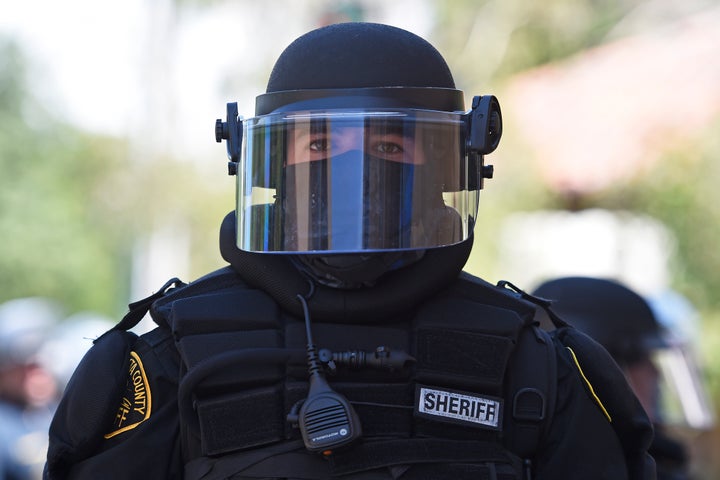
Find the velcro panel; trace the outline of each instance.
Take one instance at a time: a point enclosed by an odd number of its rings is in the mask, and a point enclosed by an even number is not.
[[[391,324],[375,325],[313,322],[312,327],[313,339],[318,348],[330,348],[336,351],[359,349],[373,351],[380,346],[384,346],[394,350],[402,350],[406,351],[409,347],[409,325],[403,323],[399,326]],[[290,321],[287,326],[286,336],[289,347],[304,347],[307,343],[305,332],[305,323],[301,321]]]
[[[196,402],[199,418],[203,455],[216,455],[239,449],[254,447],[282,440],[284,436],[285,420],[283,397],[279,388],[265,388],[219,396],[215,396],[209,399],[200,399]]]
[[[446,330],[438,328],[426,328],[418,331],[417,342],[417,377],[421,383],[471,389],[482,389],[488,393],[499,394],[508,359],[514,347],[514,342],[507,337],[462,330]]]
[[[372,384],[359,384],[343,383],[341,384],[332,384],[334,389],[345,396],[352,404],[361,421],[364,437],[393,435],[407,437],[413,433],[414,390],[412,384],[405,383],[399,384],[378,383]]]

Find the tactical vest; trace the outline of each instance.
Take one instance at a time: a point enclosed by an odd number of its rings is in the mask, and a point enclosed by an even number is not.
[[[362,439],[325,455],[306,451],[293,418],[308,393],[307,343],[304,320],[288,315],[265,292],[248,287],[229,267],[169,293],[152,304],[153,320],[171,330],[183,364],[178,395],[183,456],[186,460],[185,478],[219,479],[272,478],[297,479],[343,478],[352,479],[412,478],[501,479],[530,478],[530,463],[555,407],[555,354],[550,337],[533,323],[534,309],[510,294],[464,274],[455,283],[402,318],[380,323],[311,322],[312,333],[330,386],[349,400],[362,424]]]

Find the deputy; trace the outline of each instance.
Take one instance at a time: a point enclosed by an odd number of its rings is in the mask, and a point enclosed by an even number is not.
[[[233,102],[216,125],[216,139],[227,143],[230,173],[237,177],[237,206],[221,226],[220,250],[228,266],[187,284],[173,280],[149,298],[136,302],[118,326],[100,338],[77,369],[51,427],[46,476],[48,480],[113,478],[262,479],[650,479],[655,465],[646,452],[652,437],[652,426],[619,370],[601,346],[559,320],[552,336],[536,327],[534,298],[505,283],[497,287],[461,271],[471,251],[480,190],[493,171],[484,158],[497,147],[503,130],[499,101],[489,94],[466,101],[441,54],[424,39],[399,28],[373,23],[341,23],[310,31],[289,45],[274,65],[265,93],[257,97],[255,117],[242,120]],[[128,330],[149,310],[158,327],[139,338]]]

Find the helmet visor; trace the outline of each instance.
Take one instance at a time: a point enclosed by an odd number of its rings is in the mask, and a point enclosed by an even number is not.
[[[712,428],[715,422],[711,399],[706,389],[702,372],[694,356],[694,352],[682,343],[678,342],[667,348],[659,349],[654,352],[653,359],[659,370],[658,389],[658,405],[657,420],[666,426],[680,429],[703,430]]]
[[[470,164],[466,151],[466,127],[464,114],[432,111],[395,109],[391,111],[338,109],[334,110],[278,113],[251,118],[243,122],[243,146],[237,181],[238,247],[244,251],[290,253],[315,252],[349,253],[358,252],[423,249],[455,244],[469,238],[477,211],[477,168]]]

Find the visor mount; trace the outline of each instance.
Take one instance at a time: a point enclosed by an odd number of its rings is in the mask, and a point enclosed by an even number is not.
[[[496,97],[491,95],[475,96],[472,102],[472,108],[469,114],[470,118],[470,138],[469,147],[472,152],[482,155],[491,153],[498,147],[502,134],[502,117],[499,103]]]
[[[226,105],[227,115],[227,121],[223,122],[220,118],[215,121],[215,134],[216,142],[221,144],[222,140],[227,140],[227,152],[229,160],[228,165],[228,175],[236,175],[241,154],[242,134],[243,136],[242,123],[242,119],[238,114],[238,107],[236,102],[231,102]]]

